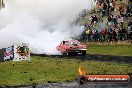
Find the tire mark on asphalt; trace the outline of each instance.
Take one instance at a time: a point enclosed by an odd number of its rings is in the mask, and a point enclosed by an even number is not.
[[[132,56],[122,56],[108,55],[94,54],[88,54],[85,56],[80,56],[82,55],[74,56],[64,56],[58,55],[44,56],[45,57],[58,58],[71,59],[71,58],[75,59],[84,60],[99,61],[108,62],[115,62],[119,63],[132,64]]]
[[[74,82],[70,82],[58,83],[49,83],[40,85],[36,85],[24,86],[8,87],[2,87],[5,88],[132,88],[132,82],[128,83],[87,83],[83,85],[81,85],[77,84],[74,80]]]

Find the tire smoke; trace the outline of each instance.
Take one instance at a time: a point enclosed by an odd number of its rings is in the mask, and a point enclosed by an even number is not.
[[[40,54],[53,54],[51,55],[59,54],[59,52],[57,52],[56,47],[62,40],[74,37],[79,35],[83,32],[82,31],[79,26],[75,25],[74,22],[76,19],[76,18],[83,9],[91,9],[92,7],[92,3],[94,3],[90,0],[5,0],[5,8],[0,10],[0,48],[4,48],[10,46],[14,44],[18,44],[23,42],[25,43],[29,43],[29,46],[31,50],[31,53]]]

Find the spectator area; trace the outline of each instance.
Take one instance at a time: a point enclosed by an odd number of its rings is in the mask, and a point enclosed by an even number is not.
[[[76,21],[77,24],[81,26],[81,28],[83,31],[82,35],[80,36],[80,40],[87,41],[119,41],[128,40],[132,40],[132,4],[132,0],[96,0],[96,7],[92,10],[90,12],[85,9],[82,12],[79,16]]]

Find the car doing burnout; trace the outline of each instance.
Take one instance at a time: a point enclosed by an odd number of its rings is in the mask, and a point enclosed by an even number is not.
[[[78,40],[65,40],[61,42],[60,45],[57,46],[57,50],[61,52],[63,55],[67,55],[76,54],[86,55],[86,51],[87,51],[86,45],[82,45]]]

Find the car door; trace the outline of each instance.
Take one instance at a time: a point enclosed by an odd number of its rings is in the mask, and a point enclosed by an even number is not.
[[[68,47],[66,43],[67,43],[67,41],[63,41],[60,47],[62,52],[66,52],[67,47]]]
[[[65,51],[64,50],[63,46],[64,48],[63,40],[58,47],[59,51],[61,52]]]

